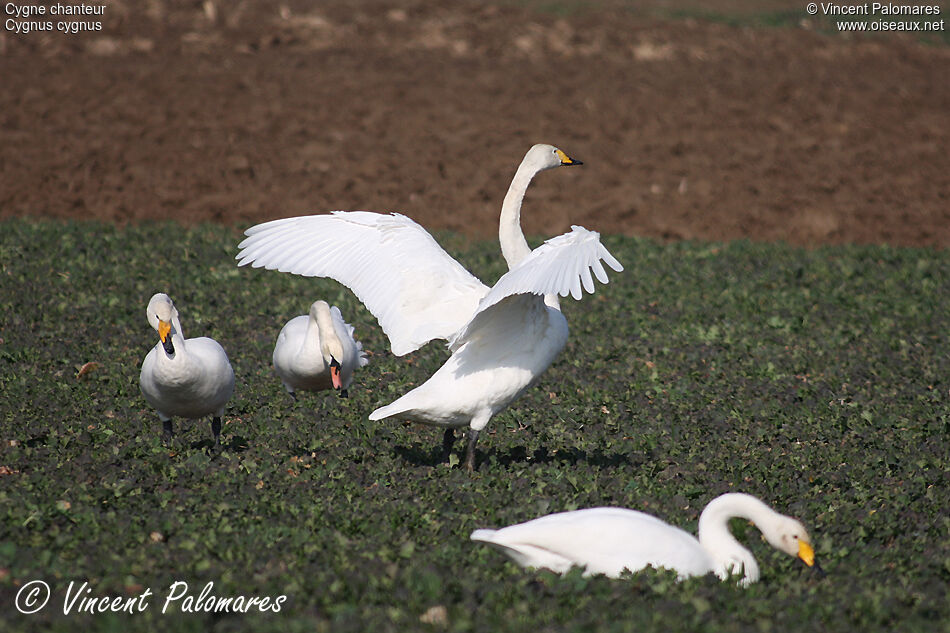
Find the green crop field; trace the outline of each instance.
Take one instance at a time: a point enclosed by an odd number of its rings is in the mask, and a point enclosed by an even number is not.
[[[944,251],[867,246],[802,249],[783,245],[676,243],[604,236],[604,242],[627,269],[581,301],[563,300],[571,331],[569,344],[538,384],[492,421],[480,439],[476,474],[439,464],[440,431],[425,426],[367,420],[368,413],[425,380],[448,356],[437,342],[407,357],[394,358],[376,321],[346,289],[330,281],[235,267],[238,228],[153,224],[124,228],[101,224],[8,220],[0,223],[0,622],[1,630],[350,631],[947,631],[950,621],[950,485],[950,382],[950,256]],[[762,580],[746,590],[710,576],[677,583],[671,572],[649,570],[620,579],[522,570],[496,551],[468,539],[472,529],[507,525],[557,511],[609,504],[647,511],[695,534],[698,512],[717,494],[741,489],[807,524],[826,577],[771,548],[747,522],[733,521],[733,532],[752,549],[762,568]],[[211,453],[209,421],[186,422],[168,447],[160,439],[161,425],[138,391],[139,366],[157,337],[146,321],[145,305],[158,290],[174,298],[186,336],[213,336],[227,349],[238,380],[223,429],[224,451]],[[344,400],[332,393],[304,394],[294,404],[269,367],[279,327],[320,297],[340,307],[371,356]],[[504,271],[496,243],[440,234],[442,246],[489,284]],[[278,613],[210,614],[187,611],[208,582],[214,597],[283,597]],[[149,596],[135,613],[63,614],[69,582],[87,598]],[[49,584],[53,594],[45,609],[27,617],[13,607],[20,588],[37,579]],[[187,594],[162,611],[175,582],[188,583]]]

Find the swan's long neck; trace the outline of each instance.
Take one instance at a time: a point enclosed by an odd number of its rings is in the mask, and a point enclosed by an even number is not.
[[[173,333],[177,333],[180,338],[184,343],[185,337],[177,313],[172,316]]]
[[[185,337],[182,330],[177,311],[172,315],[172,329],[168,336],[173,337],[173,343],[175,351],[175,355],[178,357],[184,357],[186,353]]]
[[[499,226],[499,240],[502,252],[510,270],[530,254],[531,250],[526,240],[520,224],[521,207],[526,190],[532,179],[539,171],[535,166],[529,165],[526,157],[517,170],[504,199],[501,212]]]
[[[329,363],[329,357],[332,356],[340,363],[344,362],[343,355],[342,343],[337,335],[331,312],[328,306],[322,305],[316,311],[316,322],[318,330],[319,343],[325,362]],[[314,321],[311,320],[311,327]]]
[[[731,573],[743,573],[745,584],[758,580],[759,569],[752,553],[738,542],[729,531],[728,523],[731,518],[744,518],[759,526],[777,514],[764,503],[752,496],[740,493],[729,493],[716,498],[709,503],[700,516],[698,530],[698,541],[715,561],[715,573],[725,580]]]
[[[301,353],[309,355],[315,352],[320,352],[322,341],[321,329],[318,318],[311,314],[308,319],[307,326],[302,345]]]

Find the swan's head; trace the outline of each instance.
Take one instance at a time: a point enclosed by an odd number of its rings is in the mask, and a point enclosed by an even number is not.
[[[320,332],[321,351],[325,365],[329,368],[332,386],[335,390],[340,390],[341,396],[346,396],[346,391],[343,387],[341,374],[342,370],[341,360],[345,356],[342,342],[338,336],[333,321],[330,307],[326,301],[318,300],[312,304],[309,313],[311,319],[316,322]]]
[[[147,309],[147,315],[149,323],[159,334],[160,340],[167,354],[174,354],[175,350],[172,341],[172,332],[174,323],[177,319],[178,313],[170,297],[163,293],[157,293],[151,297]]]
[[[807,566],[820,568],[816,563],[814,551],[809,534],[803,525],[796,519],[779,514],[770,525],[762,530],[767,541],[777,549],[802,560]]]
[[[581,161],[573,159],[560,149],[548,144],[536,144],[526,153],[523,163],[532,166],[534,170],[539,171],[561,166],[570,166],[583,164]]]

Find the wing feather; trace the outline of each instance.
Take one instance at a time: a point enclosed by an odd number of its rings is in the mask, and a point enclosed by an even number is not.
[[[503,548],[519,563],[527,566],[551,568],[559,572],[566,571],[563,561],[586,568],[587,573],[602,573],[616,578],[625,570],[636,571],[648,565],[678,570],[681,576],[702,574],[712,570],[712,562],[697,540],[683,530],[665,523],[653,516],[627,509],[603,507],[553,514],[519,524],[495,530],[476,530],[471,537]]]
[[[408,353],[435,339],[449,339],[467,323],[488,288],[446,253],[423,227],[403,215],[337,211],[331,214],[287,218],[259,224],[246,230],[246,238],[239,245],[238,264],[313,277],[329,277],[348,287],[377,319],[390,340],[393,353],[399,356]]]
[[[583,286],[586,291],[591,294],[593,293],[595,288],[593,280],[591,275],[591,271],[589,267],[584,267],[581,272],[582,274],[582,278]]]
[[[584,289],[593,293],[594,286],[590,270],[603,283],[607,283],[608,279],[601,262],[606,262],[614,271],[621,272],[623,267],[600,242],[598,233],[573,225],[572,231],[549,240],[536,249],[514,268],[500,278],[487,294],[483,297],[469,320],[448,343],[453,352],[469,339],[488,317],[484,314],[507,297],[520,294],[573,296],[576,300],[582,298]]]

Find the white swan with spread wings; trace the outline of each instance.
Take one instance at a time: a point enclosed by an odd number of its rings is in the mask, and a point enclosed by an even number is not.
[[[307,276],[332,278],[350,288],[379,321],[396,355],[411,353],[432,339],[446,339],[453,354],[427,382],[370,415],[371,421],[391,417],[446,428],[442,446],[447,453],[451,450],[454,428],[469,427],[465,467],[474,470],[475,446],[480,429],[538,379],[564,346],[568,335],[567,321],[559,309],[558,296],[572,295],[576,299],[594,291],[593,278],[608,283],[602,261],[618,273],[623,267],[599,241],[599,234],[577,226],[531,251],[520,226],[520,211],[526,188],[536,173],[554,167],[581,164],[553,146],[538,144],[527,152],[513,179],[503,204],[499,227],[499,240],[509,271],[490,289],[449,256],[423,228],[405,216],[357,211],[281,219],[254,226],[246,231],[247,238],[239,245],[238,263]]]

